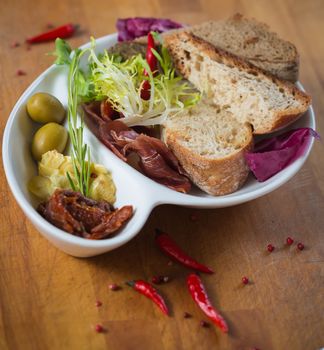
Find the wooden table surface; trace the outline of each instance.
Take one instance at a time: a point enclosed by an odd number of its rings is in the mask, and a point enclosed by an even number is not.
[[[139,235],[128,244],[105,255],[86,259],[77,259],[64,254],[42,237],[25,217],[11,194],[1,166],[0,293],[0,350],[37,349],[177,349],[290,349],[313,350],[324,347],[324,170],[323,143],[316,142],[311,155],[302,169],[291,181],[272,193],[246,204],[224,209],[198,210],[173,206],[162,206],[155,209]],[[15,41],[22,43],[25,37],[44,30],[48,24],[80,23],[82,31],[69,41],[74,46],[87,42],[90,34],[97,37],[113,32],[116,19],[120,17],[141,16],[160,16],[191,24],[210,19],[220,19],[238,11],[266,22],[283,37],[295,43],[301,55],[301,70],[300,79],[313,98],[319,132],[324,136],[324,39],[324,4],[322,0],[312,1],[274,0],[270,1],[156,0],[118,0],[72,0],[68,1],[2,0],[0,15],[0,97],[0,122],[3,131],[10,112],[18,98],[34,79],[52,63],[53,58],[44,54],[54,49],[52,44],[35,45],[28,51],[25,46],[10,48]],[[217,328],[201,328],[199,324],[204,317],[191,300],[185,285],[187,270],[175,264],[169,267],[168,259],[159,252],[153,242],[154,227],[159,227],[169,232],[192,255],[214,268],[216,273],[202,278],[213,302],[223,313],[229,323],[230,331],[228,335],[221,334]],[[171,281],[160,288],[172,310],[172,316],[167,318],[149,301],[125,286],[118,292],[108,290],[109,283],[123,284],[127,280],[137,278],[149,279],[156,274],[170,275]],[[287,249],[284,244],[287,235],[305,244],[305,250],[297,253],[296,246]],[[98,335],[92,327],[101,323],[107,331]],[[243,287],[240,280],[245,275],[253,282]],[[266,253],[266,247],[271,242],[276,248],[272,254]],[[26,71],[26,76],[16,76],[17,68]],[[193,314],[191,319],[182,318],[185,311]],[[95,300],[102,300],[103,306],[95,307]],[[192,213],[198,217],[196,221],[189,220]]]

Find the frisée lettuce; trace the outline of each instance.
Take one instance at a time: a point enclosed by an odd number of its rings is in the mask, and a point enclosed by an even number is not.
[[[145,58],[139,54],[124,61],[118,56],[109,53],[105,50],[102,54],[98,55],[95,52],[95,40],[92,39],[91,48],[83,50],[88,53],[88,72],[83,72],[79,69],[77,82],[79,85],[80,97],[82,101],[99,100],[108,100],[116,111],[120,112],[124,116],[123,121],[127,126],[144,125],[150,125],[163,124],[169,114],[174,114],[197,103],[200,98],[200,93],[188,82],[181,77],[176,75],[167,49],[162,46],[160,53],[152,49],[153,52],[159,62],[160,70],[152,73]],[[67,63],[67,55],[71,50],[67,43],[61,39],[57,39],[56,44],[57,63]],[[149,99],[144,101],[141,97],[141,93],[142,85],[145,80],[149,81],[151,89]],[[143,74],[146,70],[147,75]]]

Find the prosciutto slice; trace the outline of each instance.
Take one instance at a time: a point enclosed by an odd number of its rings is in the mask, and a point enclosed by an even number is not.
[[[106,113],[110,110],[102,104],[106,102],[93,102],[83,106],[85,112],[87,117],[87,123],[91,131],[97,136],[100,141],[122,160],[127,161],[127,157],[134,152],[139,158],[139,166],[143,173],[155,181],[179,192],[188,193],[191,188],[191,184],[184,171],[176,158],[163,142],[159,139],[145,134],[146,129],[141,129],[139,133],[133,129],[128,127],[122,122],[122,118],[118,119],[114,119],[112,114]]]

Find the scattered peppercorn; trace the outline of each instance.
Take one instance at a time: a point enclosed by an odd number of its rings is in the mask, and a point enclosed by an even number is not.
[[[95,307],[99,307],[102,306],[102,302],[98,300],[99,301],[96,301],[95,305],[97,306]]]
[[[274,252],[272,251],[276,248],[271,244],[268,244],[267,247],[268,252],[271,252],[269,253]]]
[[[287,237],[286,241],[287,245],[292,245],[294,241],[291,237]]]
[[[16,41],[14,41],[11,45],[10,47],[12,48],[16,48],[20,46],[20,43]]]
[[[205,328],[209,328],[210,324],[209,326],[209,323],[203,320],[201,321],[200,322],[200,326]]]
[[[245,276],[243,276],[242,278],[242,282],[245,286],[246,285],[249,283],[249,279]]]
[[[297,245],[297,249],[301,251],[304,249],[304,244],[302,243],[298,243]]]
[[[192,316],[190,313],[186,312],[184,312],[183,317],[186,318],[191,318]]]
[[[17,76],[22,76],[26,75],[26,72],[20,69],[18,69],[16,73]]]
[[[121,287],[114,283],[112,284],[111,284],[108,286],[110,290],[115,291],[119,290]]]
[[[102,325],[98,324],[95,326],[95,331],[98,333],[102,333],[104,330]]]
[[[54,28],[54,24],[52,23],[47,23],[46,27],[49,29],[50,29]]]
[[[158,284],[166,283],[171,279],[167,276],[162,276],[158,275],[160,276],[153,276],[151,280],[153,282],[151,283]]]

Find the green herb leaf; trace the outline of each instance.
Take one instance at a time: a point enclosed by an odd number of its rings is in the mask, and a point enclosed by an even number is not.
[[[54,63],[58,65],[70,64],[71,60],[71,59],[70,55],[72,51],[71,48],[67,42],[60,38],[57,38],[55,41],[55,51],[51,53],[53,55],[57,57]]]

